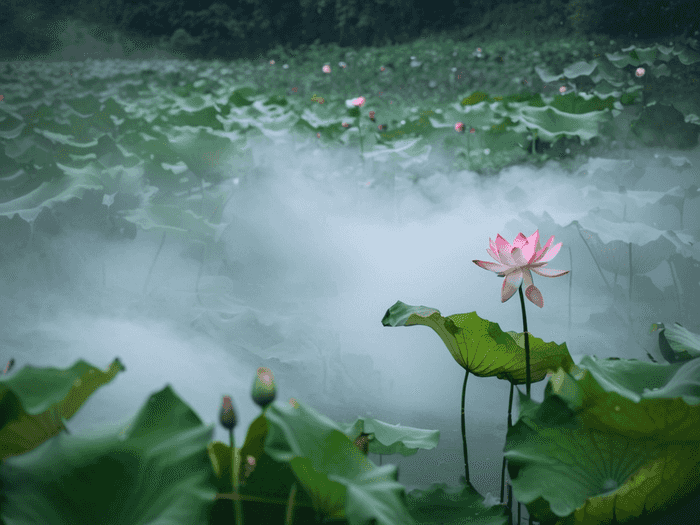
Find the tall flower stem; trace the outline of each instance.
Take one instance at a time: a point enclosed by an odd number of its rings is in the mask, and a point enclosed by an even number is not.
[[[512,408],[514,393],[514,386],[511,382],[510,391],[508,411],[507,426],[509,430],[512,426]],[[504,454],[502,465],[501,480],[500,501],[504,503],[505,481],[505,477],[506,459]]]
[[[583,236],[579,223],[576,224],[580,235],[589,252],[593,258],[596,265],[600,272],[601,276],[609,289],[611,294],[614,298],[613,290],[611,286],[608,282],[590,247]]]
[[[531,378],[530,359],[529,336],[527,328],[527,323],[524,299],[522,288],[522,282],[519,288],[519,292],[523,319],[523,330],[525,338],[526,368],[526,393],[529,399],[531,399]],[[518,524],[520,524],[521,503],[518,501]]]
[[[466,437],[465,407],[466,395],[466,390],[469,371],[467,367],[465,374],[465,377],[463,385],[461,407],[461,424],[463,443],[463,449],[465,468],[465,474],[466,482],[467,486],[472,487],[470,480],[469,470],[468,455]]]
[[[568,336],[570,339],[572,319],[571,314],[572,289],[572,283],[573,265],[571,249],[572,248],[568,247],[569,251],[570,259],[570,264],[569,295],[569,304],[568,317],[569,315],[568,324]]]
[[[167,232],[164,231],[161,240],[159,247],[155,255],[152,263],[147,275],[144,285],[143,290],[143,294],[146,295],[148,285],[154,268],[159,255],[162,249],[165,242]]]
[[[235,446],[235,440],[232,427],[229,431],[229,438],[232,455],[232,471],[231,475],[232,479],[232,485],[234,493],[234,503],[236,518],[236,525],[243,525],[243,516],[241,502],[239,497],[238,476],[238,467],[237,456]]]
[[[526,368],[526,393],[529,400],[531,396],[531,389],[530,385],[531,381],[530,358],[529,336],[527,328],[527,323],[524,299],[522,288],[522,282],[519,288],[519,292],[523,319],[523,328],[525,339]]]

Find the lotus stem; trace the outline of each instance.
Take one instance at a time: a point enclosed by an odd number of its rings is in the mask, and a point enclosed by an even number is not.
[[[195,289],[197,300],[200,306],[204,306],[201,300],[198,289],[199,284],[203,270],[204,261],[207,255],[208,249],[208,243],[205,243],[202,252],[202,256],[196,282]]]
[[[631,310],[632,306],[632,295],[633,277],[632,254],[632,244],[633,243],[629,242],[629,269],[630,273],[629,280],[629,309],[628,311],[630,319],[630,326],[632,322]]]
[[[143,289],[143,294],[146,295],[146,290],[158,257],[161,251],[165,241],[167,232],[164,231],[162,237],[160,245],[156,253],[146,278]]]
[[[614,294],[612,288],[608,282],[599,265],[590,247],[583,236],[581,232],[580,224],[576,223],[577,228],[582,239],[584,243],[588,249],[603,279],[610,291],[614,298]]]
[[[527,324],[524,297],[522,290],[522,282],[519,288],[519,294],[521,302],[521,307],[523,319],[523,323],[524,329],[523,329],[525,340],[526,366],[526,393],[529,400],[531,397],[531,380],[530,359],[529,336],[527,329]]]
[[[291,488],[287,506],[287,511],[285,517],[285,525],[291,525],[293,521],[293,516],[294,502],[297,491],[297,485],[296,481],[292,484],[292,488]]]
[[[680,290],[678,282],[677,275],[675,270],[675,266],[673,262],[669,260],[668,262],[674,284],[678,306],[679,313],[681,309],[681,303]]]
[[[465,474],[466,482],[467,486],[472,487],[470,480],[469,469],[468,455],[466,437],[465,407],[467,382],[469,374],[469,370],[467,366],[463,385],[461,407],[461,424],[463,444],[463,450],[465,469]]]
[[[507,427],[509,430],[512,426],[512,408],[514,393],[514,386],[512,382],[510,385],[510,392],[508,410]],[[502,464],[501,481],[500,500],[503,504],[505,502],[504,500],[505,478],[506,458],[504,454]]]
[[[570,274],[569,283],[569,308],[568,315],[569,313],[568,326],[568,336],[570,339],[572,320],[571,312],[572,292],[572,273],[573,267],[571,247],[568,247],[569,251],[570,259],[570,271],[569,276]]]
[[[243,525],[243,516],[241,502],[239,495],[238,474],[238,465],[235,447],[235,439],[233,433],[233,428],[229,428],[229,438],[232,457],[231,470],[232,485],[235,498],[234,500],[234,504],[236,519],[236,525]]]

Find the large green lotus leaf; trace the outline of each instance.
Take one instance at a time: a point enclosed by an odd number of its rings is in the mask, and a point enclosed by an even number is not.
[[[526,359],[523,333],[503,332],[498,324],[481,318],[474,312],[443,317],[437,309],[421,306],[413,306],[397,301],[386,313],[382,320],[384,326],[403,326],[422,325],[430,327],[439,335],[458,364],[480,378],[495,376],[517,385],[526,383]],[[531,383],[543,380],[548,372],[557,370],[561,367],[568,371],[574,364],[565,343],[560,345],[553,342],[547,343],[529,334]]]
[[[194,237],[200,237],[213,238],[216,243],[227,226],[226,224],[211,224],[203,217],[190,210],[173,205],[149,204],[137,209],[120,211],[120,215],[126,220],[135,224],[145,230],[152,230],[167,232],[179,238],[190,239]]]
[[[697,453],[697,445],[700,440],[700,359],[677,365],[665,365],[628,360],[599,360],[585,355],[571,375],[560,368],[546,387],[544,401],[538,404],[519,392],[520,418],[507,432],[505,451],[515,497],[526,505],[534,517],[544,523],[554,523],[558,525],[619,523],[659,516],[671,510],[686,497],[697,491],[700,485],[700,457]]]
[[[659,348],[662,355],[669,363],[674,363],[686,361],[700,357],[700,336],[686,329],[676,322],[667,327],[662,323],[652,325],[652,332],[659,328]]]
[[[419,449],[428,450],[434,449],[438,444],[440,435],[439,431],[393,425],[385,422],[370,418],[360,418],[350,425],[345,425],[345,434],[354,441],[364,433],[368,435],[368,452],[376,454],[389,455],[398,453],[404,456],[411,456],[416,454]]]
[[[612,116],[608,110],[577,114],[568,113],[552,107],[528,107],[517,108],[510,116],[512,120],[516,122],[523,121],[528,128],[537,128],[539,136],[550,141],[563,135],[570,136],[577,136],[584,140],[589,140],[599,135],[599,125],[611,120]]]
[[[249,429],[245,444],[241,449],[241,457],[253,456],[257,464],[241,492],[244,496],[256,488],[255,496],[275,497],[289,494],[290,485],[280,486],[281,479],[290,470],[303,491],[304,497],[309,496],[315,510],[327,519],[347,519],[351,523],[366,523],[375,518],[379,524],[415,524],[404,504],[404,488],[397,480],[397,467],[393,465],[377,467],[353,443],[338,424],[299,401],[294,401],[293,406],[286,404],[272,404]],[[276,492],[272,493],[261,485],[276,485]],[[269,463],[269,458],[277,462],[277,466]],[[280,462],[284,468],[280,471]]]
[[[487,525],[506,525],[509,521],[508,511],[505,505],[497,503],[489,504],[473,487],[467,486],[463,477],[460,478],[461,486],[450,487],[445,483],[434,483],[427,489],[414,489],[406,495],[406,504],[413,517],[422,525],[460,524]]]
[[[0,378],[0,444],[0,459],[24,453],[33,449],[64,430],[64,420],[69,420],[98,388],[112,381],[120,371],[126,370],[119,360],[115,359],[105,372],[80,359],[70,369],[42,368],[27,365],[12,376]]]
[[[0,468],[3,502],[0,517],[8,525],[35,523],[50,524],[94,525],[98,523],[105,525],[171,525],[175,523],[205,523],[215,498],[214,477],[207,447],[213,436],[213,426],[204,426],[199,418],[167,385],[163,390],[152,395],[130,425],[120,431],[102,431],[90,436],[60,434],[36,449],[23,455],[6,459]]]

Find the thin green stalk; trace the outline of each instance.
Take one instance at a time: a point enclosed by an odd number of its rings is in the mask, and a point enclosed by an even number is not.
[[[631,312],[632,306],[632,295],[633,277],[632,254],[632,244],[630,241],[629,246],[629,270],[630,274],[629,279],[629,308],[628,310],[630,326],[632,322],[632,316]]]
[[[210,243],[206,242],[202,254],[202,258],[200,262],[200,265],[196,282],[195,291],[198,303],[203,306],[199,293],[198,288],[201,277],[203,270],[204,261],[206,260],[209,250],[209,244]],[[234,194],[234,190],[232,190],[226,200],[222,206],[222,213],[228,203]],[[216,214],[216,207],[212,212],[209,221],[212,222]],[[204,195],[204,188],[202,185],[202,195]],[[203,213],[200,209],[200,214],[203,215]],[[203,203],[203,197],[202,200]]]
[[[232,455],[232,468],[231,472],[232,484],[234,495],[234,504],[236,519],[236,525],[243,525],[243,516],[241,502],[239,496],[238,473],[238,465],[235,444],[235,440],[232,427],[229,431],[229,439]]]
[[[609,289],[611,294],[614,295],[612,288],[608,282],[599,265],[590,247],[581,233],[581,229],[578,223],[576,225],[580,235],[584,243],[588,249],[604,281]]]
[[[522,289],[522,282],[519,288],[519,294],[521,303],[521,307],[523,319],[523,328],[525,339],[526,367],[526,393],[529,400],[531,396],[531,381],[530,358],[529,335],[527,329],[527,324],[525,306],[524,297]]]
[[[146,295],[147,287],[149,282],[158,257],[161,251],[165,241],[167,232],[164,231],[162,237],[160,245],[156,253],[153,261],[149,270],[143,289],[143,294]]]
[[[514,393],[514,386],[512,382],[510,385],[510,392],[508,410],[507,427],[509,430],[512,426],[512,408]],[[502,464],[501,481],[500,500],[503,504],[504,500],[505,478],[506,458],[504,454]]]
[[[208,251],[208,243],[205,243],[203,249],[202,254],[202,258],[200,262],[200,265],[196,282],[195,289],[197,300],[200,306],[204,306],[201,300],[198,289],[199,284],[203,270],[204,261],[207,257]]]
[[[680,290],[678,282],[677,275],[675,270],[675,266],[673,262],[669,260],[668,263],[670,268],[673,281],[676,293],[676,297],[679,311],[680,313],[681,307],[681,303]]]
[[[513,516],[512,512],[513,504],[512,485],[508,484],[508,506],[507,504],[509,520],[509,525],[512,525]],[[520,503],[518,503],[518,508],[520,511]]]
[[[297,481],[293,482],[293,483],[291,488],[287,506],[287,510],[285,516],[285,525],[292,525],[293,521],[294,502],[296,495],[298,487],[297,486]]]
[[[465,474],[466,482],[467,486],[472,487],[470,480],[469,470],[468,455],[466,437],[465,407],[467,382],[469,374],[469,371],[467,367],[465,374],[465,378],[463,384],[462,396],[461,409],[461,424],[463,444],[463,450],[465,469]]]
[[[571,247],[568,247],[569,251],[570,258],[569,287],[569,308],[568,315],[569,313],[568,326],[568,336],[570,339],[572,320],[571,312],[572,292],[572,273],[573,267]]]

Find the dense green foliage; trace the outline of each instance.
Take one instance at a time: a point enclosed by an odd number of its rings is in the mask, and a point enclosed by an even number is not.
[[[47,53],[58,44],[55,37],[66,29],[61,20],[73,19],[180,52],[191,58],[253,58],[258,54],[280,46],[294,50],[303,45],[336,43],[341,46],[380,46],[411,41],[421,35],[446,31],[461,31],[465,37],[526,29],[541,36],[573,33],[606,35],[612,38],[634,37],[642,39],[657,39],[669,35],[692,34],[700,28],[700,13],[694,0],[629,0],[613,2],[606,0],[526,0],[506,4],[475,0],[464,2],[457,0],[377,0],[360,2],[356,0],[289,0],[272,4],[256,0],[191,2],[187,0],[146,0],[138,2],[123,0],[81,0],[57,5],[47,0],[36,0],[30,4],[9,0],[9,6],[0,15],[0,45],[4,55]]]

